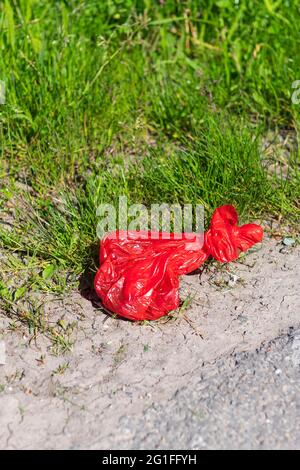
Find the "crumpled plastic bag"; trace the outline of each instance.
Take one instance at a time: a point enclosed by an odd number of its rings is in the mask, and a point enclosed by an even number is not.
[[[180,302],[179,295],[179,276],[194,271],[210,256],[221,262],[227,262],[235,260],[238,255],[263,239],[263,231],[261,227],[255,224],[237,225],[238,219],[237,213],[233,206],[227,205],[216,209],[212,217],[210,227],[204,235],[204,244],[200,235],[192,234],[182,234],[181,240],[172,234],[168,234],[169,239],[163,239],[163,232],[121,231],[114,232],[108,235],[101,241],[100,250],[100,267],[96,275],[94,284],[97,295],[101,298],[104,307],[116,314],[131,320],[155,320],[178,307]]]

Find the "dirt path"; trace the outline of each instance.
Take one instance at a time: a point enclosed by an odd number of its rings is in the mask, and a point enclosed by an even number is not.
[[[126,448],[231,447],[296,446],[296,437],[290,433],[297,428],[300,414],[300,399],[296,392],[296,385],[289,384],[299,373],[296,330],[300,325],[300,296],[299,287],[300,265],[300,251],[298,247],[285,248],[277,241],[266,239],[262,247],[230,266],[230,272],[212,265],[200,275],[185,276],[182,285],[182,299],[190,294],[193,299],[190,306],[177,319],[164,324],[139,325],[109,317],[77,293],[61,301],[50,302],[47,308],[50,317],[56,319],[64,317],[65,321],[79,321],[74,334],[76,338],[71,354],[56,357],[49,353],[49,343],[41,336],[36,345],[18,332],[6,332],[4,337],[7,351],[6,364],[0,367],[0,448],[40,448],[44,449],[75,448]],[[290,428],[284,441],[274,432],[271,440],[268,406],[273,406],[271,414],[278,425],[283,422],[280,417],[287,413]],[[274,399],[262,403],[260,387],[267,388]],[[278,367],[272,362],[278,351],[282,351]],[[290,414],[286,408],[291,402],[298,411]],[[276,380],[282,380],[281,391],[271,385]],[[1,328],[6,328],[8,321],[0,316]],[[270,348],[267,343],[281,335],[280,339]],[[287,362],[290,374],[280,373]],[[255,418],[256,410],[261,411],[259,421]],[[253,378],[257,370],[257,384]]]

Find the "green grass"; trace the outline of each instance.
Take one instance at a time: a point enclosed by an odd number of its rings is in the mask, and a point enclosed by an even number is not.
[[[300,181],[298,141],[300,106],[292,103],[292,83],[300,77],[299,0],[175,1],[154,2],[138,0],[82,1],[6,0],[0,3],[0,78],[6,85],[6,103],[0,106],[0,134],[1,150],[0,173],[0,236],[1,256],[0,293],[5,302],[21,303],[31,291],[61,293],[76,287],[78,276],[87,269],[94,269],[97,248],[96,225],[96,209],[100,202],[116,202],[119,195],[126,195],[130,202],[148,204],[155,202],[202,203],[209,215],[216,206],[225,203],[235,203],[243,219],[277,217],[285,222],[295,224],[299,222]],[[292,143],[288,148],[282,136],[289,136]]]

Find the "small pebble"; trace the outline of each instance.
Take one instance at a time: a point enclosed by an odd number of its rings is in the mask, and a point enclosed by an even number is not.
[[[295,244],[295,240],[294,239],[289,237],[285,237],[282,242],[285,246],[293,246]]]

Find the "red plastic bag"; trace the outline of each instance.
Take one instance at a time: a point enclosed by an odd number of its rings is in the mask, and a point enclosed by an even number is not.
[[[204,235],[204,244],[199,235],[191,234],[183,234],[179,240],[172,234],[168,234],[168,239],[163,239],[163,233],[153,232],[118,231],[108,235],[102,240],[100,248],[100,267],[95,278],[95,289],[103,304],[108,310],[131,320],[154,320],[179,307],[179,276],[194,271],[210,256],[222,262],[228,262],[236,259],[241,251],[245,251],[263,238],[263,231],[261,227],[255,224],[248,224],[237,227],[238,217],[235,208],[228,205],[216,209],[212,217],[210,228]]]

